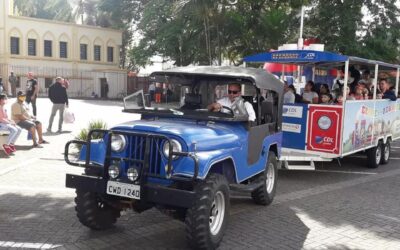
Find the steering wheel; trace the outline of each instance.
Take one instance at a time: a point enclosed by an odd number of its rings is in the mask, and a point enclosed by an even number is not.
[[[232,116],[234,116],[234,112],[230,107],[224,106],[222,105],[221,109],[220,110],[221,113],[223,109],[225,109],[229,111],[230,112]]]

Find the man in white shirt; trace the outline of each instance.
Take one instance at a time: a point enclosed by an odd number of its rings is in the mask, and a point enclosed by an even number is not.
[[[254,109],[252,105],[248,102],[244,101],[241,97],[241,84],[235,83],[233,83],[228,85],[228,96],[220,99],[215,103],[208,105],[208,110],[210,111],[219,112],[230,113],[231,111],[224,109],[223,106],[225,106],[229,108],[232,108],[237,101],[241,99],[241,100],[238,105],[244,105],[244,107],[237,107],[240,109],[244,109],[247,113],[249,122],[250,121],[255,121],[256,117]]]

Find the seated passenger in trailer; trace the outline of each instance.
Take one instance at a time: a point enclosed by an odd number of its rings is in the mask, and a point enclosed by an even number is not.
[[[290,86],[289,85],[287,81],[284,81],[284,92],[283,103],[286,104],[291,104],[295,103],[295,94],[294,94],[292,89],[288,87]]]
[[[372,99],[373,95],[373,86],[372,81],[370,76],[370,72],[367,68],[366,70],[364,70],[362,74],[362,78],[359,82],[358,84],[363,84],[368,92],[368,98],[371,99]]]
[[[322,101],[321,99],[322,95],[331,94],[329,88],[328,84],[324,83],[320,85],[319,94],[319,103],[323,102]]]
[[[331,94],[328,93],[324,93],[320,95],[320,104],[330,105],[333,104],[333,99]]]
[[[306,84],[304,90],[303,95],[302,93],[303,102],[306,103],[313,104],[317,104],[319,100],[319,99],[318,95],[315,90],[315,85],[313,81],[309,80]]]
[[[390,90],[390,85],[387,79],[381,79],[379,82],[379,88],[381,92],[381,93],[377,95],[377,98],[384,99],[389,99],[393,101],[396,101],[397,98],[395,93],[393,92],[395,91]]]
[[[355,91],[351,96],[356,100],[368,100],[368,92],[364,87],[362,84],[360,84],[356,86]]]
[[[297,93],[295,88],[293,84],[291,85],[289,85],[288,88],[294,93],[295,97],[295,103],[302,103],[302,96]]]

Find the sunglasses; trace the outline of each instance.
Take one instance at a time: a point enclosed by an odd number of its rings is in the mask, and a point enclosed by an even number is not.
[[[228,94],[237,94],[240,92],[238,91],[228,90]]]

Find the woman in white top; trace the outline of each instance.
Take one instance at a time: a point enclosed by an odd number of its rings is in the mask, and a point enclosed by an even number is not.
[[[314,82],[310,80],[306,83],[304,90],[303,95],[302,93],[303,102],[305,103],[316,104],[319,102],[319,98],[318,94],[314,91]]]

